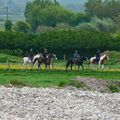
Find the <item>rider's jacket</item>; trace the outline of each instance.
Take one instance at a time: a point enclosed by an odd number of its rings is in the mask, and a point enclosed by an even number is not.
[[[32,60],[34,56],[34,55],[33,51],[30,51],[29,56],[30,59]]]
[[[73,56],[73,58],[77,59],[81,57],[80,56],[78,53],[74,53]]]

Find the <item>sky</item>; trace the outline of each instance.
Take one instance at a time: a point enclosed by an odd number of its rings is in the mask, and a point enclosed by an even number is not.
[[[82,4],[86,2],[88,0],[58,0],[60,3],[66,5],[66,4],[75,3],[75,4],[78,3],[80,4],[81,2]]]

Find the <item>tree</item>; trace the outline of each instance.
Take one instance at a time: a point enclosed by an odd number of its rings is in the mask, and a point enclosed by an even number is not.
[[[85,5],[86,9],[86,13],[91,16],[93,17],[96,16],[100,18],[107,17],[111,17],[112,19],[112,17],[117,15],[120,11],[120,0],[88,0]]]
[[[28,3],[26,7],[25,14],[27,22],[28,22],[32,25],[32,29],[35,30],[36,30],[37,27],[42,25],[47,26],[55,27],[57,23],[67,23],[71,25],[73,25],[75,20],[76,16],[73,12],[67,10],[61,6],[56,1],[56,0],[53,1],[49,0],[35,0],[34,2],[30,3]]]
[[[115,23],[117,31],[118,30],[120,30],[120,12],[118,15],[113,18],[113,19]]]
[[[77,25],[83,22],[90,22],[91,18],[88,14],[84,13],[78,13],[77,12],[76,17],[74,24]]]
[[[12,21],[8,20],[5,22],[5,30],[7,31],[11,31],[12,29],[12,24],[13,26]]]
[[[17,21],[14,27],[15,32],[16,31],[23,32],[28,32],[31,28],[30,24],[26,22],[22,21],[18,21],[18,23]]]
[[[36,31],[37,33],[41,33],[51,31],[53,30],[53,27],[50,27],[41,25],[40,27],[39,25]]]
[[[77,28],[82,29],[89,30],[93,30],[105,32],[114,32],[115,30],[115,25],[114,21],[110,18],[105,18],[101,19],[97,17],[93,17],[91,21],[87,23],[83,22],[85,23],[80,23],[79,27],[78,25]]]

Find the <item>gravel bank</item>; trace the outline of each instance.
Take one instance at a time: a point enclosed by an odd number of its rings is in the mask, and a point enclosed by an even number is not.
[[[91,92],[87,91],[83,91],[76,89],[70,90],[66,88],[66,89],[43,88],[26,88],[28,87],[20,88],[10,88],[0,87],[0,120],[120,120],[120,93],[109,94],[105,93]]]

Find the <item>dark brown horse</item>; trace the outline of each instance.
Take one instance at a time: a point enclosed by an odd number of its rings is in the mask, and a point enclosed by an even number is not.
[[[84,68],[83,63],[85,60],[88,60],[87,57],[80,57],[80,59],[76,60],[73,58],[69,59],[66,64],[66,70],[68,70],[69,65],[72,71],[72,68],[74,64],[78,66],[78,70],[79,70],[81,65],[83,71]]]
[[[41,56],[32,63],[34,64],[37,60],[38,62],[38,69],[41,69],[41,64],[45,64],[45,68],[46,70],[48,66],[50,70],[51,66],[53,69],[53,60],[57,60],[57,58],[55,54],[47,54],[46,56],[46,60],[43,56]]]

